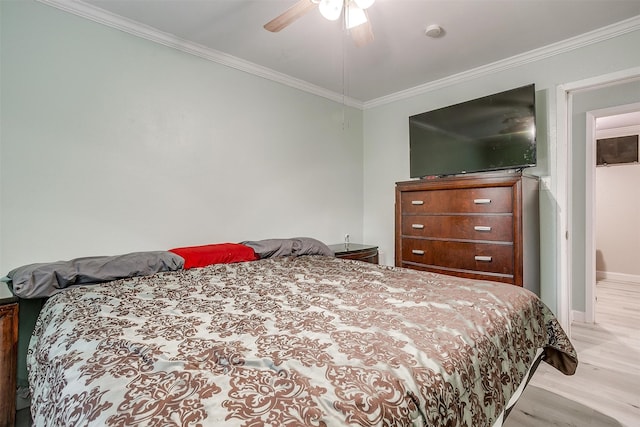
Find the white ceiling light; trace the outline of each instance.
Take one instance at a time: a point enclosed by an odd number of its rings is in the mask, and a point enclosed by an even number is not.
[[[426,35],[430,37],[435,38],[442,36],[444,31],[442,27],[436,24],[432,24],[426,27],[425,34]]]
[[[373,5],[376,0],[298,0],[295,4],[279,15],[264,25],[265,29],[271,32],[278,32],[285,28],[313,8],[317,6],[322,16],[326,19],[332,21],[337,21],[342,15],[344,28],[348,31],[356,46],[360,47],[372,42],[374,38],[370,23],[365,9]]]
[[[328,20],[333,21],[337,20],[340,16],[342,10],[343,2],[342,0],[321,0],[319,3],[319,10],[323,17]]]
[[[373,2],[374,4],[375,0],[354,0],[358,7],[362,9],[366,9],[373,5]]]
[[[348,29],[354,28],[367,22],[367,18],[364,10],[371,6],[376,0],[319,0],[318,4],[320,13],[327,19],[331,21],[337,20],[340,16],[344,6],[345,12],[345,24]]]

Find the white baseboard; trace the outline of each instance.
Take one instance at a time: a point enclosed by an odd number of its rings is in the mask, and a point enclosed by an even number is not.
[[[571,315],[571,321],[574,322],[585,323],[586,316],[585,312],[581,311],[572,310]]]
[[[601,271],[596,271],[596,280],[611,280],[632,283],[640,285],[640,275],[636,275],[621,273]]]

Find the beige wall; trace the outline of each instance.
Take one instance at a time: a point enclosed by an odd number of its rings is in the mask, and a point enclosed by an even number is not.
[[[606,277],[623,280],[630,280],[640,283],[640,192],[638,188],[640,181],[640,163],[596,167],[596,269],[599,277]],[[622,136],[610,134],[606,137]]]

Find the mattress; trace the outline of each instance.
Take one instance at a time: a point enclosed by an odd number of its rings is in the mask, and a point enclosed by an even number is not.
[[[176,425],[283,426],[379,425],[490,426],[501,420],[510,400],[527,377],[538,355],[565,374],[573,374],[577,364],[576,352],[551,312],[533,293],[519,287],[320,256],[274,258],[169,272],[68,289],[50,298],[40,314],[28,350],[28,366],[34,424],[40,426]]]

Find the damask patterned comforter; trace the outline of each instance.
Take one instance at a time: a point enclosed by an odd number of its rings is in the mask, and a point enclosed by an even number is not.
[[[516,286],[471,280],[319,256],[306,256],[211,266],[70,289],[50,298],[40,315],[29,347],[28,362],[34,424],[38,426],[219,426],[340,426],[344,425],[429,426],[492,426],[528,370],[539,348],[543,348],[545,360],[570,375],[577,365],[576,352],[551,313],[533,294]]]

